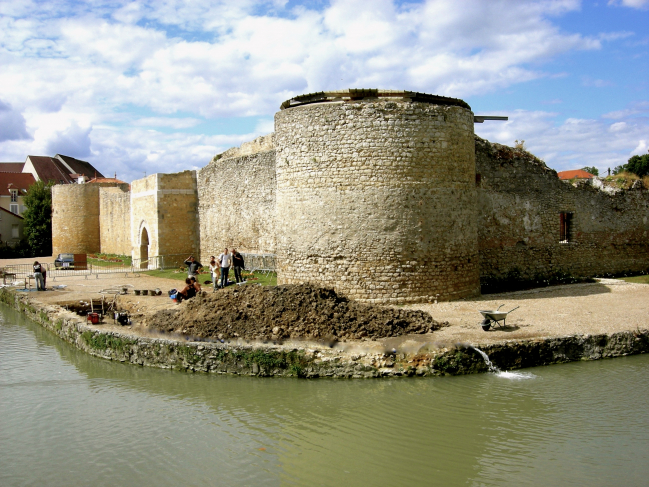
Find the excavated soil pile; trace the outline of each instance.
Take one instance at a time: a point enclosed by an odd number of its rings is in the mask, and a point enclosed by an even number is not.
[[[320,288],[310,285],[285,285],[273,287],[246,285],[196,297],[183,303],[176,309],[158,311],[147,320],[147,325],[151,328],[166,332],[183,334],[195,337],[221,339],[234,338],[270,340],[293,338],[315,338],[337,340],[390,337],[408,334],[420,334],[439,329],[443,325],[435,321],[427,312],[396,309],[358,303],[337,295],[333,290]]]

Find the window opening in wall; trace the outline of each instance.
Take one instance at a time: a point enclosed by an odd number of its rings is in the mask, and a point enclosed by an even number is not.
[[[13,224],[15,225],[12,225],[12,238],[16,239],[19,238],[19,227],[17,224]]]
[[[569,212],[560,212],[560,243],[570,243],[572,236],[572,221],[573,213]]]
[[[15,214],[18,214],[18,204],[10,204],[10,211]]]
[[[11,202],[17,202],[17,191],[15,190],[11,190]]]

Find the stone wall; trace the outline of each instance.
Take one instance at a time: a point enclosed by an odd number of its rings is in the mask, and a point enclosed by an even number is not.
[[[133,182],[131,186],[131,229],[132,257],[144,261],[153,256],[171,256],[180,263],[188,256],[197,252],[199,248],[196,175],[196,171],[185,171],[180,173],[168,174],[155,174]]]
[[[479,293],[473,116],[469,109],[457,106],[385,99],[308,104],[283,110],[275,115],[275,136],[277,167],[277,255],[279,283],[309,282],[332,287],[351,298],[365,301],[400,303],[438,299],[457,299]]]
[[[100,215],[100,248],[102,253],[124,255],[131,255],[131,249],[130,192],[125,188],[101,188],[99,193]]]
[[[128,188],[128,184],[104,183],[94,183],[90,184],[64,184],[52,186],[52,228],[53,256],[62,253],[74,253],[83,254],[100,252],[101,248],[100,239],[100,215],[99,192],[101,187],[120,187],[124,189]]]
[[[276,189],[275,166],[275,150],[270,150],[240,157],[215,160],[198,172],[198,186],[200,242],[200,253],[203,264],[207,262],[210,255],[219,255],[224,247],[235,248],[242,252],[259,253],[275,253],[275,202]]]
[[[649,194],[645,189],[620,190],[612,195],[586,184],[576,186],[558,179],[556,172],[529,153],[476,138],[476,183],[478,187],[480,268],[483,290],[503,280],[528,280],[551,279],[556,276],[568,275],[580,277],[649,271]],[[561,212],[572,213],[571,231],[567,243],[560,243],[560,216]]]

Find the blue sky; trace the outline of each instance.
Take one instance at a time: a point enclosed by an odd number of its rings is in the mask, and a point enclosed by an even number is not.
[[[23,161],[27,155],[52,155],[57,152],[91,161],[103,172],[129,181],[154,172],[169,172],[205,166],[216,153],[273,130],[273,116],[282,101],[298,94],[330,89],[351,88],[404,89],[464,98],[477,114],[509,115],[509,122],[477,124],[475,133],[490,140],[510,145],[524,139],[529,150],[559,171],[593,165],[604,172],[649,149],[649,0],[618,0],[591,2],[572,0],[523,1],[517,0],[428,0],[410,3],[387,0],[306,1],[94,0],[84,1],[0,1],[0,161]]]

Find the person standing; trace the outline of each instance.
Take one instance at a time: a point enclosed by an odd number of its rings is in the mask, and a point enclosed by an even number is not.
[[[42,268],[41,264],[37,261],[35,261],[33,265],[34,278],[35,278],[36,283],[37,291],[44,291],[45,289],[44,283],[43,279]]]
[[[215,292],[219,285],[218,281],[220,278],[220,267],[218,262],[216,261],[215,256],[211,256],[210,261],[209,267],[211,274],[213,285],[214,290]]]
[[[219,257],[219,262],[221,269],[221,287],[223,288],[227,285],[228,281],[229,273],[229,269],[232,263],[231,254],[228,253],[228,249],[225,248],[223,253]]]
[[[183,263],[188,267],[188,276],[189,278],[194,277],[199,274],[199,269],[203,267],[193,256],[189,256],[187,260]]]
[[[234,248],[232,250],[232,262],[234,270],[235,277],[236,283],[244,282],[242,278],[242,271],[244,270],[245,264],[243,256]]]

